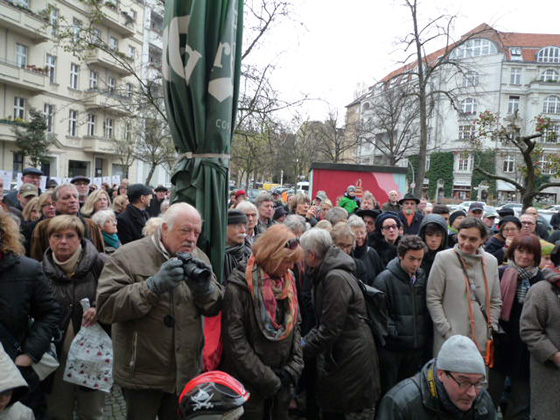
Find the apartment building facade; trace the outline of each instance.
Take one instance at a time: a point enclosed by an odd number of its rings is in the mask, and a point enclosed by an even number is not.
[[[144,26],[144,1],[129,0],[87,1],[61,0],[0,0],[0,169],[13,172],[14,178],[27,164],[15,143],[13,128],[28,120],[31,107],[43,111],[47,121],[49,136],[55,140],[48,152],[49,160],[41,167],[47,176],[63,178],[83,175],[91,177],[128,176],[133,183],[137,180],[137,163],[133,162],[126,175],[115,148],[114,139],[135,140],[129,121],[133,99],[138,83],[131,71],[143,72]],[[80,42],[86,32],[92,39],[109,48],[88,48],[80,53],[74,52],[68,43]],[[76,38],[67,37],[73,33]]]
[[[475,133],[473,123],[481,113],[487,110],[497,115],[502,126],[515,130],[521,135],[535,133],[536,117],[540,115],[548,117],[552,120],[552,129],[537,141],[542,152],[536,164],[545,176],[552,180],[559,179],[552,162],[560,152],[560,140],[556,135],[560,130],[560,35],[546,34],[502,33],[481,25],[469,33],[476,33],[450,53],[450,58],[463,66],[461,71],[442,70],[434,79],[432,88],[444,91],[453,91],[456,99],[454,105],[444,96],[436,96],[428,121],[429,131],[427,169],[430,170],[430,154],[448,152],[453,154],[453,166],[451,198],[462,199],[481,199],[480,193],[489,189],[487,180],[473,186],[474,153],[466,153],[468,146],[466,141]],[[483,149],[496,151],[493,173],[520,181],[522,176],[522,157],[518,150],[511,144],[486,138],[482,141]],[[404,82],[398,78],[400,73],[405,74],[410,67],[405,66],[393,72],[347,107],[348,111],[358,115],[362,121],[374,118],[373,106],[388,90]],[[369,141],[364,141],[356,151],[358,161],[367,164],[383,163],[383,153]],[[519,196],[512,184],[498,180],[495,187],[494,200],[500,202],[519,200]],[[539,198],[543,202],[557,202],[560,197],[560,187],[545,189]],[[408,148],[406,156],[398,163],[402,166],[408,166],[408,157],[418,154],[417,140]],[[435,60],[443,54],[443,49],[429,54],[427,60]],[[385,135],[382,129],[371,133],[372,137]],[[426,190],[430,180],[426,179],[424,183]],[[441,195],[444,188],[437,185]]]

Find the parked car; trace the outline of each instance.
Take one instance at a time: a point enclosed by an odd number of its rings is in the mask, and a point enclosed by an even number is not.
[[[523,205],[520,203],[513,202],[509,202],[496,209],[496,210],[500,210],[504,208],[510,208],[514,210],[515,216],[519,217],[519,216],[521,213]]]
[[[472,203],[479,202],[477,201],[465,201],[457,205],[458,208],[463,210],[466,212],[468,212],[469,208]],[[482,203],[486,208],[487,204],[484,202],[480,201],[480,203]]]

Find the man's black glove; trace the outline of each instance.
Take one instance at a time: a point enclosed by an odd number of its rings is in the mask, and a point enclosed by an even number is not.
[[[185,272],[185,279],[193,295],[200,296],[204,296],[209,294],[213,292],[214,288],[212,281],[212,268],[203,261],[197,258],[192,257],[190,262],[196,265],[200,269],[206,270],[205,274],[197,275],[188,275]]]
[[[283,386],[286,387],[291,385],[294,383],[293,379],[286,369],[284,368],[273,368],[273,370],[276,375],[280,380]]]
[[[163,263],[158,272],[147,280],[147,285],[150,290],[158,295],[172,290],[176,288],[184,278],[183,265],[181,261],[175,258],[173,258]]]

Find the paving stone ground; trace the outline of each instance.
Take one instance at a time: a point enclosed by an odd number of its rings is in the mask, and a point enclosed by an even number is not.
[[[105,403],[104,412],[104,420],[126,420],[126,407],[123,395],[121,390],[119,386],[114,385],[111,392],[107,398]]]

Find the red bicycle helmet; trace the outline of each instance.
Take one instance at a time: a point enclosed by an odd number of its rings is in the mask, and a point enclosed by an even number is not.
[[[201,374],[187,383],[179,398],[179,414],[182,419],[209,418],[221,418],[226,413],[239,408],[249,399],[250,395],[245,389],[241,383],[227,373],[220,371],[212,371]]]

